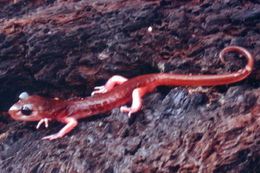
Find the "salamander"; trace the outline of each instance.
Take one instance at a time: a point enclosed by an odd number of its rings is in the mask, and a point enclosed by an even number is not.
[[[8,112],[14,120],[27,121],[39,121],[36,127],[38,129],[43,124],[48,128],[48,121],[55,120],[60,122],[66,124],[59,132],[42,138],[42,139],[51,140],[63,137],[63,136],[71,131],[78,123],[78,119],[85,118],[98,114],[104,113],[116,107],[121,106],[121,112],[127,112],[129,117],[140,110],[142,105],[142,98],[146,93],[150,92],[158,86],[209,86],[224,85],[240,81],[247,77],[252,72],[254,64],[254,60],[252,54],[244,48],[237,46],[229,46],[220,51],[220,56],[221,60],[224,60],[223,55],[228,52],[237,52],[243,55],[247,61],[245,67],[235,72],[229,72],[221,74],[196,75],[161,73],[147,74],[138,76],[131,79],[128,79],[122,76],[117,75],[110,78],[104,86],[95,87],[95,88],[90,97],[73,101],[48,98],[36,95],[30,95],[26,92],[21,93],[19,96],[19,101],[12,106],[11,107]],[[122,106],[131,101],[132,101],[132,105],[130,107]]]

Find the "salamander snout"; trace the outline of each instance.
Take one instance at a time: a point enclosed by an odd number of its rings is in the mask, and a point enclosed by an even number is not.
[[[30,100],[30,96],[25,92],[24,92],[20,94],[19,97],[20,100],[12,106],[10,108],[8,112],[12,118],[16,120],[27,121],[37,121],[41,118],[37,115],[37,110],[34,110],[34,106],[32,100]]]

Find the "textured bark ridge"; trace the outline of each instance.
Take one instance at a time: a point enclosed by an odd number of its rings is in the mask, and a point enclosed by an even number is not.
[[[0,172],[106,172],[215,172],[260,172],[260,90],[259,86],[260,74],[260,32],[260,1],[215,0],[109,0],[0,0],[0,145]],[[218,58],[219,51],[227,45],[238,45],[249,49],[255,57],[255,67],[253,73],[246,79],[238,83],[226,86],[198,88],[184,87],[163,87],[144,97],[144,107],[129,120],[124,113],[120,113],[118,107],[109,113],[82,120],[72,132],[61,139],[53,141],[41,141],[41,137],[57,132],[64,124],[51,123],[49,129],[42,128],[36,132],[34,122],[17,122],[10,119],[6,112],[11,105],[17,101],[17,96],[23,91],[48,97],[59,97],[63,99],[73,99],[77,97],[87,97],[96,85],[104,84],[107,79],[115,74],[131,77],[152,72],[190,73],[213,74],[237,70],[245,64],[244,59],[233,53],[227,55],[227,64],[221,64]]]

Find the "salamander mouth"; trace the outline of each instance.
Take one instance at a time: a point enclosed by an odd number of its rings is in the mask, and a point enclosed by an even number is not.
[[[23,121],[37,121],[40,119],[34,116],[21,115],[23,116],[19,116],[18,120]]]

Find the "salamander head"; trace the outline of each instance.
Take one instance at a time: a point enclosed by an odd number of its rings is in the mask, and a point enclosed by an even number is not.
[[[20,94],[19,97],[20,100],[12,106],[11,107],[8,112],[14,120],[27,121],[38,121],[44,117],[45,112],[42,111],[44,110],[43,106],[47,99],[44,98],[36,95],[29,96],[27,92],[24,92]]]

